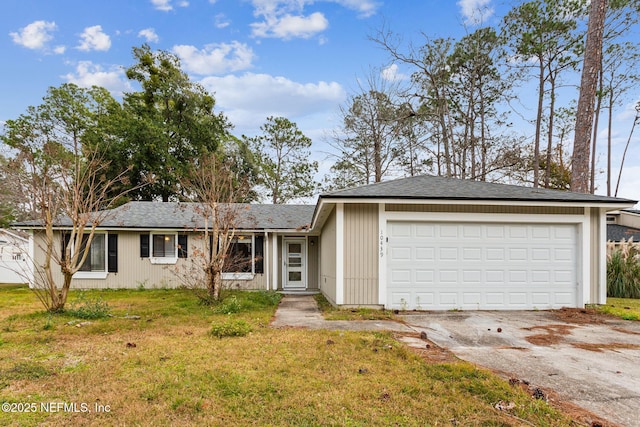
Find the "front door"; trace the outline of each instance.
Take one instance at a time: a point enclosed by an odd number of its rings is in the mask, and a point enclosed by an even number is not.
[[[305,252],[306,243],[306,239],[284,239],[283,244],[284,242],[284,268],[283,289],[306,289],[306,250]]]

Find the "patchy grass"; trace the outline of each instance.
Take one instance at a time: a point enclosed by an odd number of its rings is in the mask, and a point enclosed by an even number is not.
[[[603,313],[619,317],[625,320],[631,320],[636,321],[640,320],[640,299],[620,298],[616,298],[608,297],[606,305],[599,306],[598,310]]]
[[[232,293],[240,309],[231,314],[215,314],[213,308],[200,305],[196,297],[184,290],[115,291],[89,292],[88,296],[99,297],[110,305],[112,317],[71,324],[74,318],[66,314],[48,316],[32,294],[30,304],[21,290],[2,289],[0,295],[0,402],[37,404],[38,411],[29,413],[0,412],[0,425],[31,425],[43,423],[54,426],[79,425],[276,425],[280,426],[321,425],[375,426],[470,425],[500,426],[530,424],[541,426],[576,425],[573,421],[559,413],[542,400],[533,399],[519,387],[514,387],[490,373],[463,362],[429,363],[387,333],[270,329],[267,325],[274,312],[278,297],[267,293]],[[211,324],[244,321],[253,331],[244,336],[220,339],[210,336]],[[72,404],[89,410],[48,412],[40,408],[52,402]],[[509,411],[498,411],[493,406],[500,400],[515,403]]]
[[[323,315],[326,320],[390,320],[394,319],[393,313],[391,311],[382,309],[360,308],[339,308],[335,307],[321,294],[316,294],[314,297]]]

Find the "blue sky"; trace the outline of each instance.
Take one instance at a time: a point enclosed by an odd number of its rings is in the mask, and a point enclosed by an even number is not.
[[[124,69],[133,64],[132,47],[147,43],[153,48],[176,53],[192,80],[200,82],[216,96],[218,110],[224,112],[235,126],[234,134],[254,135],[269,115],[282,115],[295,122],[314,142],[314,155],[325,167],[326,137],[338,122],[338,109],[357,88],[357,79],[368,76],[371,67],[383,68],[390,65],[388,55],[367,38],[385,25],[406,41],[419,45],[423,34],[429,37],[459,37],[475,29],[477,23],[496,24],[509,8],[508,2],[491,0],[145,0],[88,1],[84,0],[4,0],[0,24],[0,52],[3,62],[0,84],[0,122],[17,117],[30,105],[38,105],[49,87],[71,82],[84,86],[95,84],[108,88],[115,96],[133,89],[124,75]],[[627,160],[630,166],[621,196],[640,199],[640,167],[637,147]],[[622,111],[619,140],[628,134],[630,123]]]

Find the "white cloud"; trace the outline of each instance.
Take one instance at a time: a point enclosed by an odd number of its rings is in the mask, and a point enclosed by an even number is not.
[[[41,20],[35,21],[22,28],[17,32],[12,32],[8,34],[12,37],[13,42],[29,49],[39,50],[40,49],[46,49],[48,42],[53,39],[52,32],[58,28],[55,22],[51,22]]]
[[[215,24],[216,28],[221,28],[219,29],[225,28],[230,25],[230,22],[223,13],[220,13],[215,16]]]
[[[107,51],[111,46],[111,42],[110,38],[107,34],[102,31],[102,27],[99,25],[94,26],[85,28],[81,36],[81,40],[80,45],[76,48],[82,51],[90,51],[94,50],[99,51]]]
[[[380,4],[381,3],[369,0],[331,0],[342,6],[359,12],[359,16],[365,18],[369,17],[375,14]]]
[[[479,25],[486,21],[490,17],[494,14],[494,9],[490,4],[492,0],[459,0],[457,3],[461,10],[461,13],[464,19],[465,24],[472,25]]]
[[[82,87],[90,87],[94,85],[103,87],[107,89],[115,95],[120,95],[127,91],[131,91],[132,88],[124,73],[124,70],[120,67],[113,67],[109,70],[105,70],[99,65],[95,64],[90,61],[80,61],[77,65],[74,73],[70,73],[62,76],[66,81]]]
[[[245,73],[241,76],[230,75],[222,77],[206,77],[201,82],[207,90],[215,94],[218,109],[224,111],[235,125],[236,129],[244,133],[244,129],[257,129],[269,115],[284,116],[294,121],[302,117],[325,113],[336,110],[346,97],[345,91],[341,85],[335,82],[299,83],[283,77],[277,77],[266,74]]]
[[[186,71],[201,75],[210,74],[219,74],[231,71],[238,71],[250,68],[255,57],[253,50],[244,43],[234,41],[230,43],[210,44],[199,50],[195,47],[190,45],[178,45],[173,47],[172,50],[180,59]]]
[[[286,39],[297,38],[309,38],[318,33],[323,31],[328,28],[329,22],[321,12],[315,12],[308,16],[286,14],[282,16],[265,16],[265,21],[251,24],[252,29],[252,35],[256,37],[269,37]]]
[[[165,11],[165,12],[173,10],[174,8],[173,3],[172,5],[172,0],[150,0],[152,4],[156,10]],[[177,6],[180,7],[188,7],[190,3],[186,0],[181,0],[177,2]]]
[[[173,10],[173,6],[171,4],[171,0],[150,0],[153,5],[155,9],[162,11],[168,11]]]
[[[142,37],[143,38],[148,42],[152,42],[156,43],[159,41],[159,37],[156,32],[154,28],[146,28],[138,32],[138,37]]]
[[[399,72],[397,64],[392,64],[387,67],[381,70],[381,76],[384,80],[392,82],[397,81],[401,81],[407,79],[408,76]]]
[[[53,51],[57,54],[64,54],[66,50],[66,46],[62,45],[58,46],[56,46]]]

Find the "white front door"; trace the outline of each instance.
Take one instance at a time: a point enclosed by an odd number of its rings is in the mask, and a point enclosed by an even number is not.
[[[305,239],[283,239],[284,254],[283,257],[284,263],[283,276],[283,289],[306,289],[306,250],[305,252],[306,243]]]

